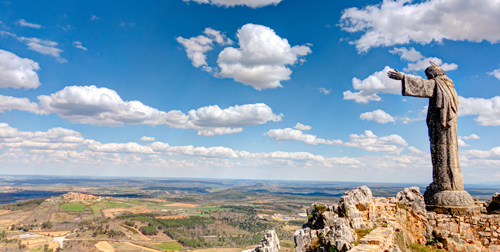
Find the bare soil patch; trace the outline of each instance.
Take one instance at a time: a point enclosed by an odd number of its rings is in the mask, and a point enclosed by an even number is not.
[[[3,215],[8,213],[12,210],[0,210],[0,215]]]
[[[124,242],[124,244],[125,244],[136,247],[141,249],[142,252],[142,250],[146,251],[161,252],[163,251],[161,250],[152,249],[150,248],[138,245],[128,242]]]

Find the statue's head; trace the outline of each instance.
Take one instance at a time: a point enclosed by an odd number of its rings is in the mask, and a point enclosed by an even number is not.
[[[432,62],[430,62],[431,64],[425,71],[425,73],[428,79],[433,79],[439,76],[446,75],[446,73],[436,64]]]

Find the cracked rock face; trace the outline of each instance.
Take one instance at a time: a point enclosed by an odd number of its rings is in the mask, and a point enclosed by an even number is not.
[[[241,252],[278,252],[280,248],[279,240],[276,234],[275,230],[269,230],[259,244],[258,246],[253,249],[245,250]]]

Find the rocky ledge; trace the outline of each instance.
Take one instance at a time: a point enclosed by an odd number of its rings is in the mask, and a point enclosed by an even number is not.
[[[307,209],[308,221],[301,229],[295,232],[295,245],[294,252],[304,252],[389,251],[393,252],[404,251],[411,251],[409,247],[411,243],[430,244],[448,251],[500,251],[500,215],[496,214],[500,207],[500,195],[496,194],[493,199],[484,206],[480,206],[483,210],[481,214],[474,215],[442,214],[427,211],[424,199],[418,187],[405,188],[394,197],[388,198],[373,197],[370,189],[364,185],[346,193],[341,198],[339,204],[329,205],[318,203],[313,204]],[[359,240],[357,233],[372,231]]]

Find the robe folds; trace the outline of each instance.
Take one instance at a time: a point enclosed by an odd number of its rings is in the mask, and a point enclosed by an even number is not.
[[[439,76],[430,80],[425,80],[419,77],[405,75],[402,81],[402,92],[403,96],[408,96],[429,98],[429,103],[427,117],[427,121],[433,169],[433,181],[431,188],[438,191],[449,190],[463,190],[463,181],[459,159],[457,132],[458,102],[458,97],[455,90],[453,81],[446,76]]]

